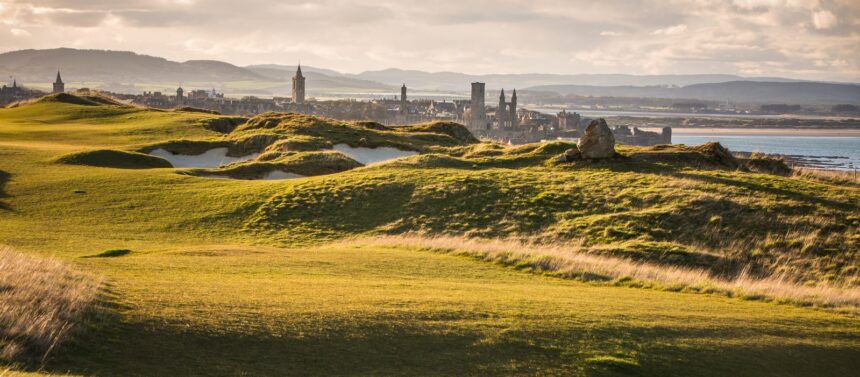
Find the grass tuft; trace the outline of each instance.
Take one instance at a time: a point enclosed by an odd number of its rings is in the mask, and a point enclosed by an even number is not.
[[[64,263],[54,260],[37,258],[25,255],[5,247],[0,247],[0,360],[28,364],[43,363],[51,352],[72,333],[94,302],[101,282],[99,278],[73,268]]]

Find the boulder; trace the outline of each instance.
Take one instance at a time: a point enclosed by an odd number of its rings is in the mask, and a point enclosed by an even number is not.
[[[559,155],[554,161],[561,163],[570,162],[581,159],[581,154],[578,148],[574,147],[566,150],[563,154]]]
[[[614,144],[615,146],[615,139],[605,120],[601,118],[593,121],[587,126],[583,134],[580,138],[578,144],[579,151],[581,152],[582,158],[595,159],[609,158],[615,156]]]

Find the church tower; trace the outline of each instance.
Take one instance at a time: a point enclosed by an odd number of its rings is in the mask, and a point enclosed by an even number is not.
[[[509,109],[510,113],[509,117],[510,127],[514,128],[518,127],[517,104],[517,100],[516,89],[514,89],[511,98],[510,107]]]
[[[176,91],[176,105],[180,106],[183,105],[184,101],[184,91],[180,84]]]
[[[402,87],[401,87],[400,108],[400,114],[403,115],[407,115],[407,88],[404,83]]]
[[[472,82],[471,87],[470,118],[469,125],[470,130],[486,130],[485,98],[485,83],[477,82]]]
[[[296,74],[292,80],[292,97],[293,103],[298,104],[303,104],[305,99],[305,78],[302,74],[301,67],[299,63]]]
[[[498,106],[496,112],[496,116],[498,124],[498,129],[503,129],[507,127],[507,120],[506,99],[504,89],[502,89],[500,94]]]
[[[61,78],[60,71],[58,70],[55,82],[53,84],[53,89],[52,93],[65,93],[64,84]]]

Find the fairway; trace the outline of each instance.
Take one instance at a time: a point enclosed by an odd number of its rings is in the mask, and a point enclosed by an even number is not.
[[[0,111],[0,243],[33,256],[55,258],[105,279],[96,308],[75,334],[38,367],[8,363],[9,372],[105,376],[162,375],[316,375],[847,376],[860,369],[860,318],[848,311],[707,294],[618,286],[609,281],[581,282],[487,260],[374,241],[379,236],[415,230],[490,238],[527,234],[561,243],[595,245],[595,253],[614,253],[657,263],[700,266],[713,262],[724,233],[715,233],[714,209],[738,224],[724,226],[760,251],[742,257],[805,248],[799,258],[811,282],[848,280],[856,259],[856,211],[860,189],[822,182],[719,169],[620,160],[616,165],[557,166],[548,163],[565,143],[515,148],[486,145],[434,145],[439,140],[455,140],[431,124],[412,131],[375,131],[313,118],[267,133],[284,135],[304,148],[324,141],[334,144],[364,132],[380,143],[394,141],[423,152],[405,160],[298,179],[275,180],[217,179],[194,176],[191,171],[145,165],[109,167],[70,163],[66,157],[93,150],[110,150],[107,158],[141,158],[143,148],[180,139],[220,143],[235,141],[206,127],[214,114],[44,102]],[[346,130],[314,137],[294,136],[300,128]],[[301,149],[288,156],[303,156],[319,152]],[[779,220],[763,224],[763,212]],[[808,248],[802,242],[815,242],[821,250]],[[759,239],[781,231],[785,237]]]
[[[815,310],[707,296],[592,285],[536,276],[466,259],[422,251],[343,244],[312,248],[284,249],[229,246],[207,246],[120,257],[86,259],[85,265],[110,276],[118,313],[113,322],[72,343],[58,358],[51,370],[100,375],[188,375],[237,374],[260,375],[415,374],[482,375],[514,374],[591,375],[604,372],[652,375],[850,375],[860,354],[857,345],[860,333],[857,320]],[[632,366],[615,366],[595,360],[605,355],[633,362]]]

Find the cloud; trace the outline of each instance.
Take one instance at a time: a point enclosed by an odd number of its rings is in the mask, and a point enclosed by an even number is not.
[[[174,60],[217,59],[240,65],[301,62],[348,72],[394,67],[432,71],[446,70],[473,73],[704,73],[780,75],[808,79],[860,81],[860,3],[855,0],[601,0],[462,0],[441,5],[423,0],[196,0],[0,0],[0,22],[10,35],[0,39],[0,51],[71,46],[87,48],[129,50]]]
[[[829,29],[834,27],[837,25],[838,21],[837,17],[831,12],[826,10],[821,10],[813,13],[813,24],[816,29]]]
[[[20,37],[26,37],[32,35],[27,30],[16,28],[12,28],[11,30],[10,28],[10,32],[13,36]]]
[[[670,27],[658,29],[652,32],[652,34],[657,35],[670,35],[681,34],[687,30],[687,26],[683,24],[679,24]]]

